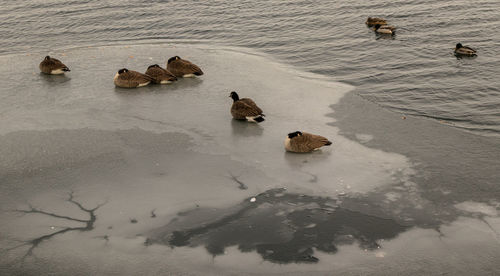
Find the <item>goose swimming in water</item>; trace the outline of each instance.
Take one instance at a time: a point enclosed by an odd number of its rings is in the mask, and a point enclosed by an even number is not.
[[[454,52],[456,55],[469,56],[475,56],[477,51],[467,46],[463,46],[461,43],[457,43]]]

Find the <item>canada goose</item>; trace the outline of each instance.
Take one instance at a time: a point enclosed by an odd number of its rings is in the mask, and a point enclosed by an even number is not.
[[[457,43],[454,51],[456,55],[473,56],[477,55],[476,54],[476,50],[473,49],[467,46],[463,46],[461,43]]]
[[[172,73],[165,69],[161,68],[158,64],[154,64],[154,65],[149,66],[145,74],[151,77],[152,78],[154,83],[161,84],[167,84],[177,80],[177,79]]]
[[[136,71],[129,70],[125,68],[121,69],[115,74],[114,79],[114,84],[119,87],[130,88],[140,87],[148,85],[153,79],[149,76]]]
[[[248,98],[244,98],[240,99],[237,93],[234,91],[231,92],[229,97],[233,98],[233,103],[231,109],[231,113],[234,119],[242,120],[246,120],[250,122],[254,122],[259,123],[265,120],[264,117],[263,111],[256,105],[254,101]]]
[[[299,131],[294,131],[296,132],[289,133],[285,141],[285,150],[292,152],[297,152],[301,153],[310,152],[323,146],[328,146],[332,144],[327,138],[321,136]]]
[[[364,23],[367,25],[370,27],[371,27],[377,24],[383,25],[387,24],[387,21],[385,19],[381,18],[373,17],[375,18],[368,17],[367,21]]]
[[[199,76],[203,75],[203,71],[196,65],[192,63],[189,61],[182,59],[178,56],[173,56],[175,57],[170,58],[167,63],[167,70],[177,77],[190,77]]]
[[[50,56],[46,56],[43,61],[39,64],[40,71],[46,74],[62,74],[66,72],[70,71],[70,69],[58,59],[52,58]]]
[[[392,26],[376,24],[374,27],[374,31],[377,33],[381,34],[385,34],[394,35],[396,30],[396,28]]]

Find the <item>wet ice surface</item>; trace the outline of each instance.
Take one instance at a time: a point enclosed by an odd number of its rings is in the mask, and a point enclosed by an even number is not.
[[[330,253],[338,252],[337,246],[358,242],[362,248],[373,250],[381,248],[377,241],[393,238],[407,228],[390,219],[381,218],[346,209],[339,206],[340,201],[327,198],[286,193],[286,189],[273,189],[259,195],[251,200],[246,200],[235,208],[221,217],[220,212],[213,212],[211,222],[206,224],[206,219],[211,215],[205,210],[195,210],[190,214],[182,214],[166,227],[155,230],[148,241],[148,245],[155,242],[178,247],[189,245],[205,245],[209,253],[215,256],[224,254],[227,247],[235,245],[243,252],[257,251],[266,260],[278,263],[315,263],[320,260],[314,256],[314,250]],[[194,224],[193,220],[186,223],[185,218],[189,219],[196,218],[204,218],[201,222],[197,222],[195,227],[184,229],[186,224]]]
[[[341,137],[332,122],[330,107],[352,88],[315,75],[302,73],[246,50],[182,45],[138,45],[82,48],[48,53],[64,62],[73,70],[64,76],[47,76],[38,74],[38,63],[47,53],[2,57],[0,101],[2,121],[0,128],[0,219],[1,273],[57,274],[101,274],[112,273],[135,274],[187,273],[198,274],[343,272],[366,273],[384,273],[388,264],[399,263],[388,271],[394,273],[420,271],[490,272],[498,270],[494,257],[500,256],[498,233],[500,226],[496,203],[454,202],[445,210],[439,209],[420,196],[419,186],[410,179],[416,173],[407,157],[363,146],[373,138],[359,129],[358,142]],[[152,63],[163,65],[174,54],[197,63],[206,73],[201,78],[185,79],[170,85],[154,85],[138,89],[115,89],[112,79],[117,70],[124,67],[142,72]],[[284,152],[283,141],[287,132],[302,130],[320,134],[333,140],[332,146],[310,154],[293,154]],[[234,90],[256,101],[266,114],[266,121],[259,125],[231,120],[229,92]],[[92,217],[89,209],[97,216],[91,227],[85,228]]]

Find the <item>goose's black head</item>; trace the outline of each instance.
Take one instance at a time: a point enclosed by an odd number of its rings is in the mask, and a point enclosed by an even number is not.
[[[456,45],[456,49],[462,48],[464,46],[460,43],[457,43]]]
[[[181,59],[179,56],[173,56],[175,57],[171,57],[168,61],[167,64],[169,64],[173,61]]]
[[[230,97],[232,98],[234,102],[239,100],[239,98],[238,94],[234,91],[231,92],[229,97]]]
[[[161,67],[157,64],[153,64],[155,65],[150,65],[147,69],[158,67]]]
[[[124,68],[122,70],[121,68],[118,72],[118,74],[121,74],[130,71],[128,69]]]
[[[297,137],[302,135],[302,132],[298,131],[293,132],[288,134],[288,138],[293,139],[295,137]]]
[[[377,30],[382,26],[379,24],[377,24],[374,26],[375,30]]]
[[[46,56],[45,59],[46,60],[50,60],[50,56]]]

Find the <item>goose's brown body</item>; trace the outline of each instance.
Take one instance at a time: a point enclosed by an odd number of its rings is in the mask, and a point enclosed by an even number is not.
[[[146,70],[145,74],[151,77],[154,83],[161,84],[170,83],[177,80],[177,77],[172,74],[172,73],[156,64],[148,67],[147,72]]]
[[[456,55],[469,56],[475,56],[477,51],[467,46],[463,46],[461,43],[458,43],[454,51]]]
[[[373,17],[375,18],[369,17],[365,23],[367,25],[370,27],[371,27],[377,24],[383,25],[387,24],[387,21],[385,19],[381,18]]]
[[[321,147],[333,144],[326,138],[322,136],[309,133],[305,132],[294,132],[297,133],[301,133],[291,138],[290,137],[292,133],[285,139],[285,148],[287,151],[294,152],[303,153],[310,152]]]
[[[114,84],[119,87],[128,88],[132,88],[144,86],[148,85],[153,79],[149,76],[136,71],[130,70],[124,68],[118,71],[114,78]]]
[[[66,72],[70,71],[70,69],[58,59],[50,57],[51,56],[46,56],[43,61],[39,64],[39,67],[40,71],[46,74],[62,74]]]
[[[385,34],[394,35],[396,30],[396,28],[392,26],[386,25],[375,24],[374,31],[377,33],[381,34]]]
[[[187,60],[181,59],[180,57],[176,56],[169,59],[167,65],[167,70],[177,77],[190,77],[199,76],[203,75],[203,71],[198,66]]]
[[[259,108],[253,100],[248,98],[242,98],[240,99],[237,93],[233,91],[230,95],[233,99],[233,103],[230,110],[232,115],[234,119],[251,121],[252,122],[260,122],[264,121],[263,115],[265,117],[261,108]]]

